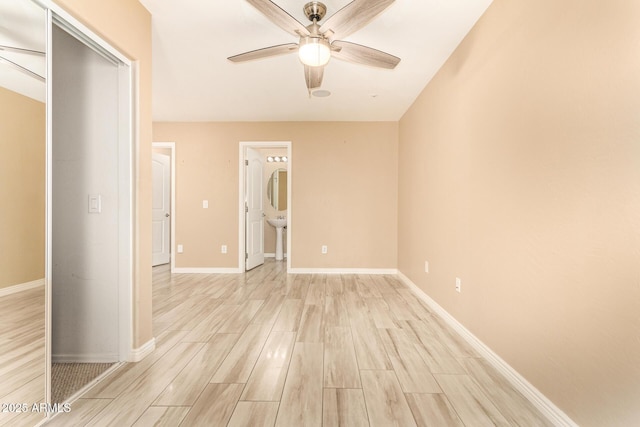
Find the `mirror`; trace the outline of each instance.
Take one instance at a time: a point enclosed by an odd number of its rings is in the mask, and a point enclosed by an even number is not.
[[[282,211],[287,210],[287,170],[281,168],[275,170],[272,174],[268,182],[267,193],[271,206],[277,211]]]
[[[45,234],[46,88],[45,83],[46,11],[30,0],[0,1],[0,146],[2,150],[0,162],[0,260],[0,401],[4,404],[0,413],[0,425],[36,425],[46,414],[32,411],[32,407],[45,401],[45,265]]]

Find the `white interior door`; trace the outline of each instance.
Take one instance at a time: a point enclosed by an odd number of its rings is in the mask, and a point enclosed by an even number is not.
[[[170,157],[159,153],[152,153],[153,192],[152,203],[153,207],[152,230],[152,265],[155,266],[169,263],[170,259]]]
[[[247,148],[245,165],[246,173],[245,178],[246,186],[245,199],[246,213],[245,217],[246,227],[246,270],[249,270],[264,263],[264,222],[263,199],[264,195],[263,180],[263,163],[261,155],[255,149]]]

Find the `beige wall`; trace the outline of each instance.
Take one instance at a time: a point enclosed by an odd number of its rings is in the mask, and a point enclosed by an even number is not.
[[[134,346],[139,347],[152,338],[151,271],[151,131],[151,17],[148,11],[136,0],[54,0],[61,6],[131,59],[137,63],[139,74],[139,127],[137,131],[139,135],[138,160],[135,170],[138,176],[136,190],[137,196],[135,208],[136,216],[134,274]]]
[[[491,7],[400,121],[399,178],[399,269],[582,426],[640,426],[640,25],[640,3],[625,1],[519,1],[495,0]],[[455,277],[462,278],[462,293],[454,292]],[[424,260],[430,262],[430,273],[424,273]]]
[[[0,187],[0,288],[24,283],[44,278],[45,245],[44,241],[45,221],[45,167],[46,119],[45,104],[6,89],[0,87]]]
[[[176,244],[184,244],[184,253],[176,255],[176,266],[188,268],[238,268],[238,157],[240,141],[292,141],[292,222],[291,227],[292,247],[289,251],[293,268],[396,268],[397,206],[397,159],[398,123],[350,123],[282,122],[278,123],[154,123],[154,141],[176,141]],[[219,247],[224,244],[228,245],[228,254],[221,254]],[[328,245],[328,254],[321,255],[321,245]],[[202,209],[202,202],[209,199],[209,209]]]

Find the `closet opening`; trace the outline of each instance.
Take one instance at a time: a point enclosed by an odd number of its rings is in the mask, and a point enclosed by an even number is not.
[[[48,402],[59,403],[72,400],[97,378],[129,359],[132,348],[133,218],[134,181],[133,176],[133,64],[88,30],[65,15],[50,11],[49,73],[48,100],[47,177],[47,239],[48,328],[47,351],[49,367]]]

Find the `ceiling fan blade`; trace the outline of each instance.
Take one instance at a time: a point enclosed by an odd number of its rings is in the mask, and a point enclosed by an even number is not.
[[[311,34],[304,25],[298,21],[284,10],[270,0],[246,0],[268,18],[271,21],[284,30],[295,36],[307,36]]]
[[[241,62],[286,54],[294,52],[298,50],[298,44],[292,43],[288,43],[255,50],[232,56],[227,59],[233,62]]]
[[[340,39],[345,37],[362,28],[394,2],[394,0],[354,0],[341,9],[325,21],[321,26],[319,31],[330,39]]]
[[[332,43],[332,56],[338,59],[354,63],[362,64],[381,68],[394,69],[401,59],[397,57],[387,53],[368,47],[354,43],[338,40],[337,40]]]
[[[317,67],[313,67],[305,65],[304,68],[306,84],[309,91],[320,87],[322,82],[323,76],[324,66]]]

